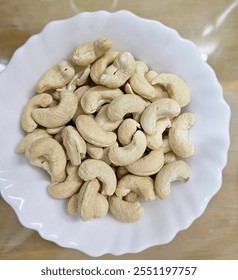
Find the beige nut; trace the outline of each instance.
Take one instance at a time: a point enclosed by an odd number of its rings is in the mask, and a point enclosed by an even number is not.
[[[177,160],[179,161],[168,162],[170,163],[165,164],[162,168],[157,174],[155,180],[155,191],[159,198],[161,199],[165,199],[169,197],[171,190],[171,183],[175,181],[181,180],[186,181],[188,180],[191,172],[191,170],[187,163],[181,160]]]
[[[157,120],[167,117],[167,118],[171,119],[178,115],[180,113],[181,109],[181,108],[178,103],[174,100],[167,98],[163,98],[153,102],[145,108],[145,109],[141,116],[140,122],[143,129],[147,134],[151,135],[155,133],[156,131],[156,124]]]
[[[123,121],[120,125],[117,132],[119,142],[123,145],[128,145],[131,141],[134,134],[139,128],[140,130],[140,124],[136,121],[133,119],[129,118],[124,120]]]
[[[109,209],[112,215],[116,218],[122,222],[130,223],[138,221],[144,214],[144,209],[140,204],[138,201],[132,202],[125,201],[121,198],[114,195],[109,198]]]
[[[145,134],[141,131],[137,131],[134,135],[132,141],[127,145],[123,147],[111,147],[109,151],[109,158],[111,162],[117,166],[125,166],[131,164],[137,160],[142,157],[143,153],[145,152],[147,143]]]
[[[66,173],[65,171],[66,165],[66,156],[64,150],[60,144],[52,138],[40,138],[31,143],[27,148],[25,154],[31,164],[42,168],[48,172],[51,176],[52,183],[65,181],[66,177]]]
[[[65,147],[68,158],[73,165],[78,165],[81,163],[81,159],[83,159],[85,157],[86,153],[86,144],[84,140],[78,132],[73,126],[69,125],[64,128],[62,132],[62,138],[64,147]]]
[[[134,73],[136,65],[135,60],[132,54],[128,52],[120,52],[116,57],[112,65],[109,66],[100,77],[100,83],[110,88],[118,88],[124,85],[126,82],[131,76]]]
[[[129,174],[129,172],[126,167],[122,166],[118,166],[120,167],[117,167],[116,174],[118,180],[119,180],[125,176],[125,175]]]
[[[168,93],[170,98],[175,100],[181,107],[183,107],[189,104],[190,100],[190,93],[188,85],[185,83],[183,79],[178,76],[174,74],[168,73],[163,73],[159,74],[155,77],[154,78],[151,83],[154,85],[159,84],[165,87]]]
[[[46,128],[46,132],[51,135],[55,135],[61,132],[65,126],[66,125],[61,125],[63,126],[52,128]]]
[[[65,91],[60,92],[60,101],[58,105],[54,107],[48,108],[42,108],[34,109],[32,112],[32,116],[35,121],[40,125],[47,128],[52,128],[59,127],[65,124],[71,120],[75,113],[77,108],[77,98],[75,94],[71,91],[63,90]]]
[[[94,119],[96,119],[95,120],[103,130],[108,131],[112,131],[116,130],[119,126],[121,124],[122,120],[116,121],[111,121],[108,117],[107,113],[107,109],[109,105],[110,104],[106,104],[101,107],[101,108],[98,112]]]
[[[38,125],[32,117],[32,111],[37,108],[43,107],[43,108],[47,107],[52,103],[53,99],[51,95],[49,94],[43,93],[45,94],[41,94],[33,96],[28,102],[25,106],[22,113],[21,118],[21,125],[24,131],[28,132],[28,133],[33,131]]]
[[[175,154],[171,151],[164,154],[164,162],[165,164],[171,162],[178,160],[177,159]]]
[[[78,65],[83,66],[93,63],[93,62],[107,52],[112,46],[112,40],[108,38],[102,38],[94,41],[88,42],[80,45],[75,48],[71,54],[71,57],[72,61]]]
[[[75,92],[74,90],[74,94],[75,94],[77,98],[78,104],[76,111],[73,117],[72,118],[73,121],[75,122],[78,116],[84,114],[85,114],[81,105],[81,99],[84,94],[90,89],[90,86],[86,85],[79,87]]]
[[[28,133],[19,143],[16,148],[16,153],[25,153],[26,150],[28,146],[36,140],[43,138],[51,138],[52,136],[47,133],[45,129],[41,129],[37,128],[32,132]]]
[[[117,137],[115,133],[113,132],[103,130],[95,120],[91,116],[87,115],[80,115],[76,120],[76,125],[77,129],[81,135],[84,139],[84,140],[93,145],[100,147],[106,147],[111,145],[115,142],[116,142]]]
[[[118,197],[123,197],[127,195],[131,192],[135,193],[145,200],[155,200],[156,196],[154,188],[154,180],[150,177],[149,176],[143,177],[129,174],[129,175],[124,176],[123,178],[118,181],[118,184],[115,192]]]
[[[78,166],[75,166],[70,163],[68,163],[66,167],[67,176],[65,181],[50,184],[48,188],[48,193],[53,197],[58,199],[62,199],[71,197],[73,195],[78,192],[83,183],[83,181],[78,175]]]
[[[153,150],[159,149],[161,147],[163,139],[163,133],[166,129],[171,127],[171,122],[169,118],[161,118],[163,119],[159,119],[156,123],[155,133],[151,135],[146,135],[147,137],[147,144],[148,148],[149,148]]]
[[[169,143],[172,150],[176,155],[180,157],[185,158],[191,157],[194,153],[195,147],[194,149],[194,145],[189,139],[189,130],[191,127],[195,122],[195,115],[189,112],[185,112],[177,117],[177,118],[173,120],[171,128],[169,130]]]
[[[63,60],[51,68],[44,74],[40,80],[37,85],[36,92],[41,93],[48,91],[46,90],[61,88],[65,86],[71,81],[75,74],[75,70],[73,66],[69,61],[65,60]]]
[[[113,194],[116,188],[117,180],[114,171],[108,164],[101,160],[91,159],[87,159],[82,162],[80,166],[79,165],[78,173],[81,178],[86,181],[92,180],[96,178],[101,182],[102,182],[102,189],[101,194],[111,195]]]
[[[155,174],[161,169],[164,164],[164,154],[162,150],[160,149],[156,150],[153,150],[151,151],[146,155],[140,158],[136,161],[131,164],[127,165],[126,167],[130,173],[141,176],[149,176]]]
[[[111,51],[109,50],[101,57],[94,62],[91,67],[90,76],[93,81],[97,84],[100,84],[100,78],[101,76],[109,65],[112,64],[119,52]]]
[[[78,193],[77,193],[73,195],[72,195],[68,201],[67,208],[67,212],[71,215],[79,214],[78,213]]]
[[[112,165],[112,161],[111,163],[109,156],[109,152],[112,146],[113,147],[117,147],[119,146],[117,142],[116,142],[111,145],[111,146],[103,148],[103,155],[102,160],[106,163],[110,165]]]
[[[76,90],[77,87],[85,85],[88,81],[88,80],[90,73],[90,65],[86,65],[88,66],[84,66],[80,67],[80,66],[75,67],[76,72],[77,72],[73,78],[68,84],[67,86],[67,90],[71,90],[72,91]]]
[[[129,81],[131,88],[140,96],[149,100],[153,99],[157,96],[157,92],[155,88],[151,85],[145,77],[145,75],[148,71],[148,68],[144,62],[140,61],[136,61],[136,67],[134,73],[131,77]]]
[[[82,220],[87,221],[97,218],[105,217],[104,216],[108,213],[109,205],[107,200],[105,196],[99,193],[100,185],[99,181],[97,179],[93,179],[93,180],[85,182],[81,188],[78,195],[78,211]]]
[[[145,107],[145,103],[143,99],[136,95],[126,94],[124,94],[114,99],[109,105],[107,111],[108,116],[111,121],[118,121],[123,119],[126,114],[131,113],[142,113]]]
[[[103,157],[103,148],[94,146],[94,145],[87,143],[86,144],[87,150],[87,154],[93,159],[102,159]]]
[[[82,96],[80,103],[85,113],[90,114],[96,112],[98,108],[102,105],[106,103],[110,103],[113,100],[119,96],[123,95],[123,93],[119,88],[115,89],[110,89],[104,86],[95,86],[91,88]]]

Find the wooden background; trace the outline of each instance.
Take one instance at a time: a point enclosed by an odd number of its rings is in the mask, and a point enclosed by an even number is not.
[[[153,247],[136,254],[127,254],[120,256],[104,255],[98,259],[238,259],[238,124],[238,36],[238,1],[224,0],[196,0],[192,1],[188,0],[139,0],[135,1],[121,0],[40,0],[36,1],[24,0],[0,0],[0,70],[9,61],[14,51],[20,46],[32,35],[39,32],[47,22],[56,19],[63,19],[82,11],[94,11],[103,9],[110,11],[125,9],[129,10],[140,16],[158,20],[175,29],[184,37],[194,41],[202,52],[207,55],[209,64],[213,67],[224,90],[224,97],[230,106],[231,110],[230,137],[231,143],[228,156],[228,163],[223,172],[223,184],[221,189],[211,201],[203,215],[192,224],[190,228],[177,234],[173,241],[165,245]],[[62,248],[51,242],[42,239],[37,232],[24,228],[19,222],[14,212],[0,196],[0,259],[91,259],[91,257],[75,250]]]

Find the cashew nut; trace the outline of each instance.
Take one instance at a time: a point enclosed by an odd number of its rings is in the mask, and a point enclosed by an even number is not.
[[[136,161],[131,164],[127,165],[126,167],[130,173],[141,176],[148,176],[152,175],[156,173],[161,169],[164,164],[164,154],[162,150],[158,149],[159,150],[153,150],[149,152],[150,153],[140,158]]]
[[[48,91],[46,90],[61,88],[68,84],[71,81],[75,74],[75,70],[73,66],[69,61],[65,60],[63,60],[48,70],[43,76],[40,80],[37,85],[36,92],[41,93]]]
[[[123,145],[128,145],[131,141],[134,134],[137,130],[139,127],[140,129],[140,124],[136,121],[133,119],[129,118],[124,120],[123,121],[119,127],[117,133],[119,142]]]
[[[109,105],[107,111],[108,116],[111,121],[117,121],[122,120],[124,116],[128,113],[142,113],[145,107],[145,104],[142,98],[136,95],[126,94],[124,94],[114,99]]]
[[[177,160],[179,161],[168,162],[170,163],[165,164],[157,174],[155,180],[155,191],[159,198],[162,199],[166,199],[170,195],[171,189],[171,183],[178,180],[182,180],[187,181],[189,178],[191,172],[190,168],[187,163],[181,160]]]
[[[131,76],[134,73],[136,65],[134,58],[131,53],[127,52],[120,52],[116,57],[112,65],[109,66],[100,77],[100,83],[107,86],[107,87],[114,88],[118,88],[122,86]]]
[[[130,78],[129,83],[133,90],[140,96],[149,100],[153,99],[157,96],[157,92],[155,88],[151,85],[145,77],[145,75],[148,71],[148,68],[144,62],[140,61],[136,61],[136,67],[134,72]]]
[[[123,197],[127,195],[131,192],[133,192],[140,196],[142,198],[146,200],[155,200],[156,196],[154,188],[154,180],[150,177],[143,177],[129,174],[129,175],[124,176],[123,178],[118,181],[118,183],[115,194],[119,197]]]
[[[74,90],[74,94],[75,94],[77,98],[78,104],[76,111],[73,117],[72,118],[73,121],[75,122],[78,116],[84,114],[85,114],[81,105],[81,99],[84,94],[90,89],[90,86],[86,85],[79,87],[75,92]]]
[[[81,115],[77,117],[76,121],[76,125],[77,129],[83,138],[89,143],[99,147],[106,147],[111,145],[116,141],[117,137],[115,133],[113,132],[103,130],[95,120],[91,116],[87,115]]]
[[[159,74],[151,81],[152,85],[159,84],[165,87],[168,93],[170,98],[175,100],[181,107],[183,107],[189,104],[190,100],[190,93],[189,88],[185,82],[184,83],[183,79],[174,74],[168,73],[161,73],[163,74]]]
[[[100,39],[82,44],[76,47],[71,54],[71,57],[72,61],[76,63],[77,65],[84,66],[92,63],[97,59],[108,51],[112,46],[112,40],[108,38],[104,38]]]
[[[130,164],[134,162],[140,158],[143,154],[145,151],[147,143],[145,134],[141,131],[137,131],[134,135],[132,141],[127,145],[123,147],[111,147],[109,151],[109,158],[112,163],[118,166],[125,166]]]
[[[69,198],[77,192],[78,192],[83,183],[83,181],[78,175],[78,166],[75,166],[70,163],[68,163],[66,167],[67,177],[65,181],[61,182],[57,182],[49,185],[48,189],[48,193],[53,197],[59,199]]]
[[[31,164],[42,168],[48,172],[51,176],[52,183],[65,181],[66,175],[66,171],[65,173],[66,163],[66,156],[63,148],[55,139],[51,138],[44,137],[36,140],[29,145],[26,150],[25,154]]]
[[[38,108],[33,110],[32,112],[32,116],[35,121],[42,126],[49,128],[52,128],[59,127],[65,124],[71,120],[75,113],[77,108],[77,98],[75,94],[71,91],[63,90],[65,91],[60,92],[60,101],[58,105],[54,107],[48,108]]]
[[[68,201],[67,208],[67,210],[70,215],[74,215],[78,213],[78,193],[77,193],[73,195],[72,195]]]
[[[140,204],[138,201],[132,202],[125,201],[121,198],[114,195],[112,195],[109,199],[109,208],[112,215],[119,220],[123,222],[129,223],[138,221],[144,214],[144,209]]]
[[[81,163],[81,159],[85,157],[86,153],[86,144],[84,140],[78,132],[73,126],[69,125],[64,128],[62,132],[62,136],[63,144],[66,150],[68,158],[73,165],[78,165]]]
[[[82,86],[86,84],[89,76],[90,74],[90,65],[86,65],[88,66],[79,67],[81,66],[76,67],[77,72],[75,76],[73,78],[68,84],[67,86],[67,90],[71,90],[74,91],[77,87],[78,86]]]
[[[113,170],[108,164],[101,160],[91,159],[87,159],[82,162],[80,166],[79,165],[78,173],[81,178],[86,181],[92,180],[96,178],[100,181],[102,182],[102,189],[101,194],[111,195],[113,194],[116,188],[117,181],[116,176]]]
[[[86,142],[87,152],[87,153],[91,158],[96,159],[102,159],[103,157],[104,151],[103,153],[103,148],[94,146],[94,145],[87,143]]]
[[[163,98],[161,99],[157,99],[159,100],[153,102],[145,108],[145,109],[141,116],[140,122],[143,129],[146,133],[150,135],[155,133],[156,131],[156,124],[157,120],[163,118],[167,117],[167,118],[171,119],[178,115],[180,113],[181,109],[178,103],[175,101],[171,99],[167,98]]]
[[[24,131],[28,132],[32,132],[38,125],[32,117],[32,111],[37,108],[42,107],[47,107],[52,103],[53,99],[51,95],[49,94],[43,93],[45,94],[41,94],[33,96],[28,102],[24,108],[22,113],[21,120],[21,125]]]
[[[189,112],[187,112],[180,115],[176,118],[173,120],[171,128],[169,130],[169,143],[172,150],[177,156],[184,158],[191,157],[194,153],[194,145],[189,139],[189,130],[194,123],[195,121],[195,115]]]
[[[97,111],[98,107],[106,103],[108,103],[119,96],[123,95],[123,93],[119,88],[117,89],[110,89],[104,86],[96,86],[91,88],[82,96],[81,101],[81,105],[85,113],[89,114]]]
[[[164,164],[175,161],[177,160],[176,155],[171,151],[164,154]]]
[[[170,118],[164,118],[160,119],[156,122],[155,133],[151,135],[146,135],[147,137],[147,146],[151,149],[156,150],[154,149],[158,149],[161,147],[163,139],[163,133],[167,128],[171,127],[171,121],[168,119]]]
[[[78,197],[78,211],[82,220],[86,221],[106,216],[108,212],[109,206],[106,197],[98,192],[100,188],[100,184],[98,180],[94,179],[95,180],[88,181],[84,183],[79,192]]]

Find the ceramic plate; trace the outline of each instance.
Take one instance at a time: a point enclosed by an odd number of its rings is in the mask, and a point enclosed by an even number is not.
[[[0,75],[0,129],[1,133],[0,144],[0,183],[2,196],[11,206],[15,211],[20,221],[24,226],[38,231],[41,236],[56,243],[61,246],[77,249],[93,256],[99,256],[108,253],[118,255],[126,253],[135,253],[152,246],[170,242],[178,232],[189,227],[193,221],[203,213],[209,201],[217,192],[220,188],[222,183],[222,170],[226,163],[229,144],[229,128],[230,110],[223,98],[223,92],[214,72],[208,64],[203,61],[197,47],[191,42],[180,37],[176,31],[158,22],[141,18],[126,11],[111,13],[103,11],[92,13],[81,13],[69,19],[51,22],[38,34],[33,36],[21,47],[16,51],[7,67]],[[17,144],[24,135],[20,127],[20,116],[24,105],[34,93],[35,86],[39,78],[46,70],[59,61],[68,57],[72,49],[77,45],[101,37],[109,37],[113,39],[113,50],[128,50],[138,59],[143,60],[150,68],[159,72],[168,72],[177,74],[183,78],[189,86],[191,91],[191,102],[185,110],[193,112],[196,116],[196,124],[190,129],[190,138],[197,148],[194,156],[187,160],[192,170],[190,180],[186,183],[175,183],[170,198],[164,201],[142,202],[145,209],[145,216],[139,221],[132,224],[124,224],[109,215],[105,218],[83,223],[78,217],[70,217],[66,211],[66,201],[52,199],[47,193],[47,187],[49,183],[49,177],[44,171],[29,165],[27,159],[22,155],[17,155],[14,151]]]

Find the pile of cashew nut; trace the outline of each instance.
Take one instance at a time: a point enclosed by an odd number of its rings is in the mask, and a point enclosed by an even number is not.
[[[53,198],[62,199],[68,199],[68,214],[77,214],[85,221],[105,216],[109,212],[122,222],[136,222],[144,215],[144,209],[141,204],[141,200],[167,199],[171,191],[171,183],[177,180],[187,181],[192,170],[183,159],[190,157],[194,154],[194,147],[189,138],[189,130],[195,121],[194,113],[188,112],[181,113],[181,109],[188,105],[190,101],[190,93],[187,84],[177,75],[169,73],[158,73],[152,70],[142,61],[135,59],[131,53],[126,51],[120,52],[112,50],[112,39],[103,38],[79,45],[72,52],[69,59],[61,61],[46,72],[39,81],[36,87],[36,93],[24,107],[21,118],[21,125],[26,134],[17,146],[16,152],[25,154],[31,164],[42,168],[48,172],[52,180],[48,188],[48,192]]]

